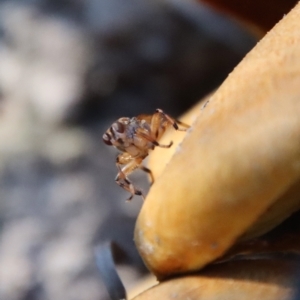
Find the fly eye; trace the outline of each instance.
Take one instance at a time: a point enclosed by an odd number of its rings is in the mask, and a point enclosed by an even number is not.
[[[112,145],[111,140],[111,138],[106,132],[103,136],[103,142],[107,145],[111,146]]]
[[[115,122],[112,126],[115,131],[119,133],[123,133],[125,130],[125,128],[123,124],[119,122]]]

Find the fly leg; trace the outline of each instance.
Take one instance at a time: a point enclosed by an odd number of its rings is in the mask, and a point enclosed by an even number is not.
[[[174,128],[175,130],[182,131],[187,131],[190,127],[190,126],[182,122],[171,117],[167,114],[163,112],[164,111],[160,109],[156,109],[156,114],[162,115]],[[179,128],[178,124],[179,125],[180,125],[185,128]]]
[[[149,177],[150,175],[151,182],[151,186],[154,182],[154,177],[151,170],[148,168],[142,165],[140,165],[139,168],[145,172],[148,173]]]
[[[171,117],[165,113],[160,109],[156,109],[156,112],[153,114],[150,125],[150,131],[151,137],[154,142],[152,143],[156,146],[158,146],[162,147],[162,145],[158,144],[157,140],[159,140],[169,126],[173,126],[174,129],[180,131],[187,131],[187,130],[190,126],[178,120],[176,120]],[[165,145],[164,148],[168,148],[172,146],[173,142],[171,141],[169,145]],[[180,127],[177,125],[179,125],[183,128],[178,128]]]
[[[170,148],[173,144],[172,140],[168,145],[161,144],[157,141],[155,137],[153,137],[151,133],[150,135],[146,130],[138,128],[136,131],[136,135],[139,137],[146,139],[148,141],[154,145],[152,146],[157,146],[163,148]]]
[[[140,167],[141,161],[138,159],[131,158],[131,161],[127,156],[123,161],[122,158],[122,154],[117,157],[116,165],[119,170],[119,171],[115,179],[116,183],[131,194],[127,201],[129,201],[135,196],[133,195],[138,195],[145,199],[145,198],[141,190],[135,187],[132,183],[128,177],[128,175],[134,171],[135,169]],[[122,168],[121,165],[125,165]]]

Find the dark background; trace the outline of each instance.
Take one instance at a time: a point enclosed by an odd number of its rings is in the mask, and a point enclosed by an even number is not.
[[[190,1],[120,0],[78,0],[68,1],[30,0],[24,1],[0,1],[0,239],[0,299],[13,300],[30,299],[83,300],[106,299],[107,295],[94,261],[94,246],[107,240],[113,240],[119,243],[128,254],[127,263],[121,267],[122,278],[128,288],[146,271],[134,247],[133,238],[134,223],[142,202],[141,198],[136,197],[129,203],[124,202],[129,195],[115,184],[114,179],[117,171],[114,163],[117,151],[102,144],[102,135],[115,119],[124,116],[133,116],[142,113],[153,113],[157,107],[176,117],[198,100],[220,84],[255,43],[255,38],[246,33],[235,23],[199,4]],[[148,189],[146,177],[138,172],[131,177],[138,186]]]

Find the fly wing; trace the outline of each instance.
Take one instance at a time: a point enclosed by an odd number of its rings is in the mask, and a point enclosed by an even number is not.
[[[137,116],[136,119],[140,121],[144,120],[148,123],[150,124],[152,119],[152,116],[154,115],[146,114],[141,114]]]

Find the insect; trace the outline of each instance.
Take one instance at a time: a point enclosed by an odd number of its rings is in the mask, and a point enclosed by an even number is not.
[[[165,113],[160,109],[156,109],[155,113],[151,115],[142,114],[132,118],[123,117],[114,122],[110,128],[103,134],[103,140],[106,145],[113,146],[122,152],[116,157],[116,165],[119,171],[115,179],[116,183],[131,194],[127,201],[130,201],[134,195],[138,195],[145,199],[142,191],[134,186],[128,177],[135,169],[140,169],[149,174],[151,179],[151,183],[155,182],[151,170],[142,165],[142,161],[148,156],[150,150],[152,150],[156,147],[166,148],[170,148],[173,143],[172,141],[166,145],[161,144],[158,142],[166,130],[172,125],[175,130],[182,131],[186,131],[191,126],[174,119]],[[178,125],[182,127],[181,129]]]

